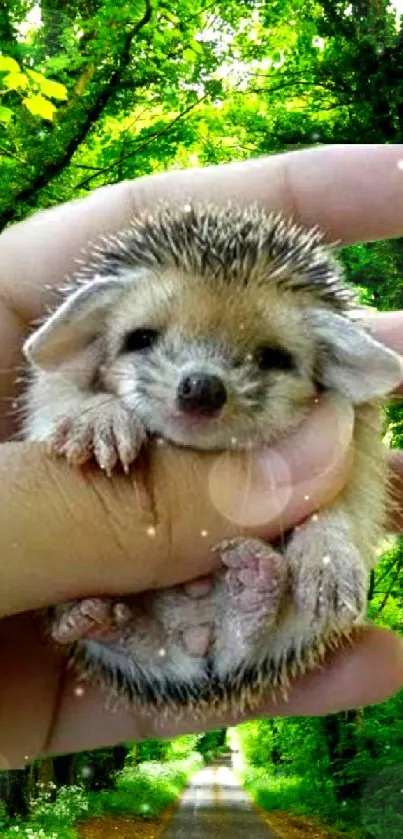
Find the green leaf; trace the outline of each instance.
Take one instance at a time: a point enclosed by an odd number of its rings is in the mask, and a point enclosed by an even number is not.
[[[27,70],[29,75],[39,86],[42,92],[45,96],[63,100],[67,99],[67,90],[64,85],[58,82],[48,79],[42,74],[32,70]]]
[[[4,77],[3,81],[7,88],[11,90],[15,90],[19,88],[23,88],[27,86],[28,80],[26,74],[21,72],[11,72]]]
[[[9,57],[3,56],[5,55],[0,55],[0,72],[14,73],[19,72],[20,68],[17,62],[13,59]]]
[[[201,54],[203,53],[203,48],[202,44],[198,41],[192,38],[191,45],[192,48],[196,53]]]
[[[65,100],[67,99],[67,91],[66,87],[62,84],[58,82],[44,78],[41,84],[40,83],[41,90],[46,97],[52,97],[56,99]]]
[[[10,109],[4,106],[0,105],[0,122],[7,124],[9,122],[13,115],[13,111]]]
[[[194,51],[192,48],[188,47],[183,52],[183,56],[186,60],[190,61],[194,61],[195,60],[195,56]]]
[[[43,119],[52,120],[56,109],[54,105],[47,99],[40,94],[37,94],[23,99],[23,103],[30,112],[34,115],[41,116]]]

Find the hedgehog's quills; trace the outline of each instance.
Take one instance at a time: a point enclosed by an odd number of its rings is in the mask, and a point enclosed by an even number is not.
[[[274,662],[268,658],[253,666],[240,667],[225,679],[219,679],[207,664],[204,678],[193,683],[164,682],[163,684],[148,679],[146,673],[135,667],[131,676],[102,665],[101,658],[91,653],[84,644],[78,644],[70,660],[77,672],[108,692],[111,710],[119,710],[135,706],[150,714],[157,713],[169,716],[174,713],[177,719],[184,718],[191,707],[194,718],[202,719],[206,713],[243,714],[259,708],[264,700],[271,700],[275,706],[280,698],[287,702],[292,680],[322,666],[328,653],[351,643],[359,636],[359,628],[329,634],[311,646],[304,649],[289,651],[280,661]]]
[[[376,560],[376,546],[383,531],[386,496],[385,452],[380,440],[382,398],[402,380],[402,369],[398,357],[373,339],[356,320],[354,297],[343,281],[340,267],[318,231],[305,231],[278,215],[267,215],[256,207],[245,208],[189,205],[175,209],[162,207],[140,216],[121,234],[104,239],[64,293],[61,304],[27,340],[24,350],[32,368],[25,398],[25,438],[47,442],[52,450],[77,466],[93,457],[109,475],[119,461],[127,472],[150,434],[176,444],[202,450],[219,450],[271,444],[294,431],[323,391],[334,406],[336,418],[355,405],[354,464],[349,484],[335,502],[284,537],[278,550],[253,539],[231,539],[219,546],[223,566],[202,596],[184,586],[118,600],[93,598],[57,606],[53,611],[52,635],[61,643],[73,644],[77,668],[129,702],[162,712],[190,710],[202,716],[206,709],[254,709],[263,696],[286,694],[290,680],[321,663],[327,651],[338,646],[364,621],[368,575]]]

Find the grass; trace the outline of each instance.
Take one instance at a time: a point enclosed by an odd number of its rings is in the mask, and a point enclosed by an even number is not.
[[[192,775],[202,766],[202,758],[197,753],[186,759],[164,763],[151,761],[142,763],[137,766],[125,767],[117,778],[116,789],[89,794],[89,816],[98,816],[108,814],[130,815],[138,817],[151,818],[159,816],[165,808],[176,800]]]
[[[291,775],[266,769],[262,767],[254,767],[248,766],[238,772],[242,784],[257,804],[267,811],[278,810],[288,811],[306,815],[311,815],[313,811],[321,818],[327,818],[330,812],[334,812],[334,796],[333,785],[330,781],[327,789],[325,779],[321,780],[319,787],[313,778],[295,774]],[[322,803],[321,812],[318,811],[318,802]]]

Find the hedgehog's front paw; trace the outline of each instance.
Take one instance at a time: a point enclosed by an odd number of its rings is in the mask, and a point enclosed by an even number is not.
[[[53,610],[53,616],[50,632],[53,639],[60,644],[71,644],[86,639],[107,640],[122,630],[131,618],[131,611],[123,604],[107,598],[88,598],[78,601],[74,601],[56,606]]]
[[[59,418],[45,441],[51,453],[65,456],[72,465],[81,465],[93,457],[109,476],[119,460],[127,473],[146,437],[144,428],[136,417],[118,399],[108,395],[98,394],[85,400],[76,412]]]
[[[220,553],[225,569],[221,579],[222,594],[220,598],[220,607],[217,613],[215,648],[216,652],[216,665],[218,672],[230,669],[243,661],[253,649],[266,642],[270,628],[275,624],[285,591],[287,578],[286,565],[283,557],[270,546],[256,539],[234,538],[221,543],[213,549]]]
[[[297,528],[290,542],[286,554],[291,580],[291,590],[298,612],[307,617],[313,627],[317,628],[318,632],[325,630],[344,630],[359,622],[365,616],[368,575],[364,563],[358,550],[340,529],[323,526],[323,530],[308,523]]]

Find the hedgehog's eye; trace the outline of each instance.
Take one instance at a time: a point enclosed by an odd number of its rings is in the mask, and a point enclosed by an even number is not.
[[[153,346],[158,339],[160,334],[157,330],[145,328],[139,328],[126,333],[123,339],[121,347],[121,352],[125,353],[145,350]]]
[[[295,369],[296,365],[294,357],[287,350],[276,347],[264,346],[258,350],[256,358],[258,365],[261,370],[277,370],[290,371]]]

